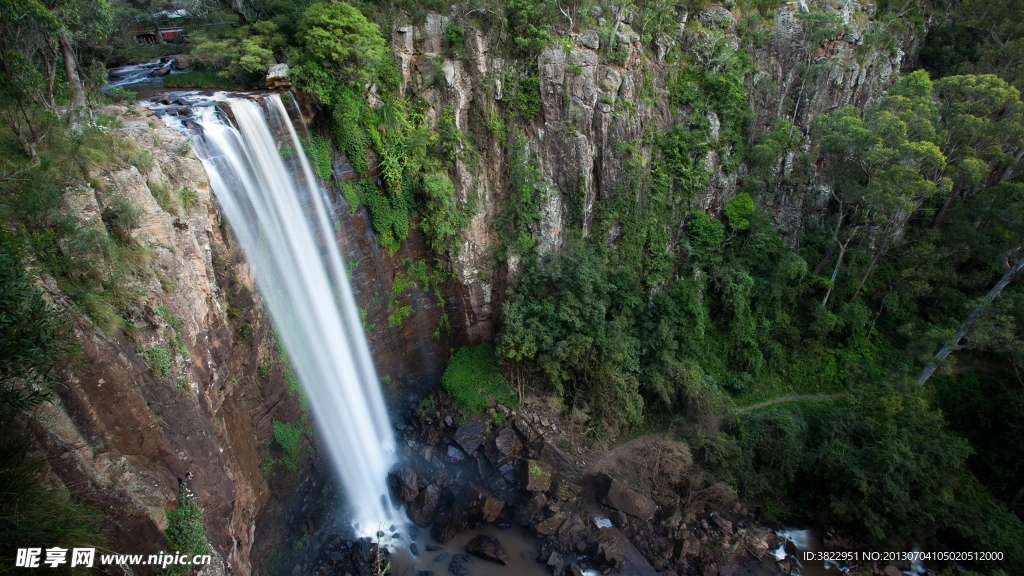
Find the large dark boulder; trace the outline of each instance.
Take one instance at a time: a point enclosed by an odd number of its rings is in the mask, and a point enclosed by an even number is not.
[[[435,484],[430,484],[420,492],[409,506],[408,510],[408,514],[411,520],[420,527],[426,527],[432,522],[436,514],[441,501],[441,488]]]
[[[524,489],[530,492],[545,492],[550,488],[552,481],[552,472],[551,468],[548,464],[535,460],[528,459],[523,461],[522,480]]]
[[[620,541],[621,533],[608,529],[601,529],[592,541],[589,551],[592,561],[595,563],[599,570],[612,569],[618,570],[622,567],[626,557],[625,543]]]
[[[433,526],[432,533],[435,539],[442,544],[464,530],[484,522],[491,522],[497,519],[504,507],[504,502],[477,486],[468,483],[460,492],[450,507]]]
[[[599,474],[596,482],[598,498],[603,504],[644,521],[651,520],[658,506],[649,498],[636,492],[626,484],[605,474]]]
[[[400,501],[409,503],[414,501],[419,492],[417,473],[409,467],[403,467],[393,471],[389,475],[393,491]]]
[[[455,440],[467,455],[472,455],[483,442],[486,431],[487,418],[481,415],[474,415],[469,418],[465,424],[458,428],[454,436]]]
[[[508,558],[507,554],[503,549],[500,543],[496,538],[492,538],[485,535],[479,535],[468,542],[465,548],[466,552],[480,558],[504,565],[508,565]]]

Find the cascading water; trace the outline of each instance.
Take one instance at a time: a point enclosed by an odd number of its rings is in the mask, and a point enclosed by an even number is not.
[[[203,130],[196,142],[196,151],[204,163],[215,194],[232,229],[255,272],[257,283],[288,351],[294,369],[305,390],[318,428],[353,510],[353,523],[358,535],[369,536],[398,520],[387,495],[386,475],[395,461],[394,437],[365,336],[334,235],[322,188],[314,177],[294,127],[278,94],[263,97],[264,110],[256,101],[219,94],[213,98],[230,111],[234,124],[215,106],[195,107],[193,119]],[[275,136],[297,153],[293,160],[285,161]],[[177,117],[164,116],[171,127],[185,128]]]

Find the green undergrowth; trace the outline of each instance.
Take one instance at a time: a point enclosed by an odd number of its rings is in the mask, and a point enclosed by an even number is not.
[[[490,343],[461,348],[451,358],[441,380],[441,385],[444,390],[458,405],[463,416],[480,413],[497,404],[514,408],[518,403],[514,391],[498,366],[494,348]]]
[[[175,74],[170,74],[163,77],[163,87],[168,88],[203,89],[243,90],[244,86],[216,74],[208,72],[191,71]]]
[[[205,530],[204,510],[195,499],[187,495],[184,490],[187,486],[183,485],[183,491],[179,493],[177,507],[167,513],[167,527],[164,532],[167,539],[170,553],[179,553],[191,557],[197,555],[209,554],[209,547]],[[192,570],[189,566],[173,564],[164,569],[161,573],[170,576],[184,576]]]

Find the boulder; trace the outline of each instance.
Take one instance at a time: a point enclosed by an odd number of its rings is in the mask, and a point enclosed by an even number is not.
[[[393,491],[401,501],[409,503],[413,502],[416,498],[419,492],[418,481],[416,472],[408,467],[403,467],[394,471],[389,474]]]
[[[733,532],[733,523],[727,519],[723,517],[720,513],[714,513],[711,517],[711,523],[715,525],[727,535],[731,535]]]
[[[600,46],[600,42],[598,33],[595,29],[582,34],[580,37],[580,42],[586,47],[592,50],[598,50]]]
[[[291,87],[291,83],[288,78],[289,66],[286,64],[276,64],[269,67],[265,82],[267,89],[275,90],[282,89],[287,89]]]
[[[552,568],[552,574],[557,575],[561,574],[564,568],[564,564],[565,562],[562,556],[556,551],[552,551],[546,563]]]
[[[555,533],[558,529],[567,519],[567,514],[563,512],[559,512],[553,516],[537,524],[534,528],[535,532],[540,536],[547,536]]]
[[[455,440],[467,455],[471,455],[476,451],[483,441],[486,430],[487,418],[481,415],[474,415],[469,418],[465,424],[458,428],[454,436]]]
[[[441,498],[441,488],[435,484],[430,484],[420,492],[409,506],[408,510],[408,514],[411,520],[417,525],[421,527],[426,527],[432,522],[437,512]]]
[[[696,536],[691,531],[686,531],[679,549],[679,558],[688,557],[694,557],[699,555],[700,549],[700,543]]]
[[[194,58],[189,55],[184,54],[178,56],[174,61],[172,65],[175,70],[185,70],[191,67],[194,62]]]
[[[514,457],[518,449],[515,433],[511,426],[506,426],[499,431],[495,438],[495,447],[501,461],[504,462]]]
[[[517,508],[514,520],[518,524],[522,526],[527,526],[531,524],[533,520],[543,509],[547,503],[547,497],[542,493],[538,493],[533,494],[530,500]]]
[[[461,491],[451,506],[434,525],[432,529],[434,538],[441,543],[445,542],[466,529],[484,522],[494,521],[500,514],[504,506],[504,502],[496,498],[477,486],[468,483]]]
[[[597,476],[597,491],[599,499],[603,504],[644,521],[650,520],[658,507],[651,499],[636,492],[623,482],[602,473]]]
[[[591,544],[589,552],[592,560],[600,570],[609,569],[618,569],[622,567],[625,559],[625,549],[622,543],[618,539],[613,531],[609,529],[604,529],[599,532],[594,539]]]
[[[550,488],[552,479],[551,468],[546,464],[536,460],[526,459],[523,465],[522,480],[525,490],[532,492],[545,492]]]
[[[465,548],[466,552],[480,558],[504,565],[508,565],[508,556],[497,539],[489,537],[485,535],[479,535],[468,542]]]
[[[446,457],[452,462],[460,462],[466,459],[466,454],[458,447],[454,445],[448,445]]]

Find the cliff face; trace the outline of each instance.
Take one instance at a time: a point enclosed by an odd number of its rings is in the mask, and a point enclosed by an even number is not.
[[[48,461],[51,481],[61,483],[102,510],[111,520],[111,549],[121,553],[154,553],[168,547],[162,533],[181,489],[188,489],[206,510],[207,535],[219,557],[205,573],[250,574],[249,554],[258,510],[272,496],[259,470],[271,438],[267,416],[283,398],[285,387],[271,378],[261,389],[252,384],[256,366],[268,352],[266,328],[260,325],[250,272],[228,237],[200,161],[188,152],[184,137],[164,125],[146,110],[107,109],[123,118],[120,134],[152,153],[152,163],[92,175],[93,186],[82,186],[67,195],[68,209],[78,217],[80,227],[103,229],[99,209],[114,195],[122,195],[141,211],[139,227],[132,236],[147,258],[135,280],[136,297],[127,315],[130,336],[105,334],[82,315],[73,326],[82,353],[65,368],[66,386],[59,387],[57,402],[41,406],[30,422]],[[196,194],[185,206],[166,200],[183,188]],[[43,278],[55,303],[69,305],[50,278]]]
[[[847,0],[836,15],[847,31],[819,40],[812,21],[799,18],[796,5],[780,5],[759,42],[742,37],[736,14],[719,6],[694,14],[677,10],[678,33],[656,37],[646,48],[630,26],[633,14],[625,14],[615,40],[628,48],[622,64],[609,63],[609,48],[595,30],[569,34],[541,52],[536,62],[542,110],[525,132],[538,165],[542,190],[541,219],[530,229],[541,254],[559,249],[568,228],[568,204],[572,196],[583,195],[583,234],[588,234],[595,207],[622,183],[627,158],[619,144],[639,142],[646,132],[666,130],[678,121],[668,103],[668,85],[677,67],[675,48],[697,59],[708,31],[721,35],[734,50],[743,46],[751,56],[753,70],[745,75],[745,86],[755,113],[751,141],[763,133],[776,118],[788,120],[805,135],[816,115],[850,104],[861,107],[880,98],[917,50],[913,35],[895,36],[886,51],[869,45],[881,28],[872,22],[873,8]],[[393,46],[400,58],[406,93],[418,95],[431,104],[435,119],[450,105],[456,126],[465,133],[479,133],[486,114],[514,106],[503,92],[504,75],[516,69],[494,34],[466,27],[464,52],[452,51],[444,32],[452,18],[430,13],[422,24],[397,24],[392,31]],[[454,173],[458,194],[477,199],[478,212],[465,232],[463,252],[451,263],[463,281],[467,309],[462,330],[478,339],[491,334],[495,300],[501,298],[504,284],[514,280],[519,261],[514,256],[499,264],[494,255],[507,184],[508,152],[493,139],[475,138],[479,160],[457,159]],[[754,199],[773,216],[780,233],[791,241],[802,224],[822,211],[821,201],[807,203],[808,195],[780,189],[775,194]],[[711,174],[707,187],[692,199],[692,207],[711,213],[720,212],[735,192],[744,167],[727,172],[722,153],[711,151],[703,161]],[[712,139],[717,139],[719,120],[712,111],[708,118]],[[780,158],[778,172],[791,169],[792,158]]]

